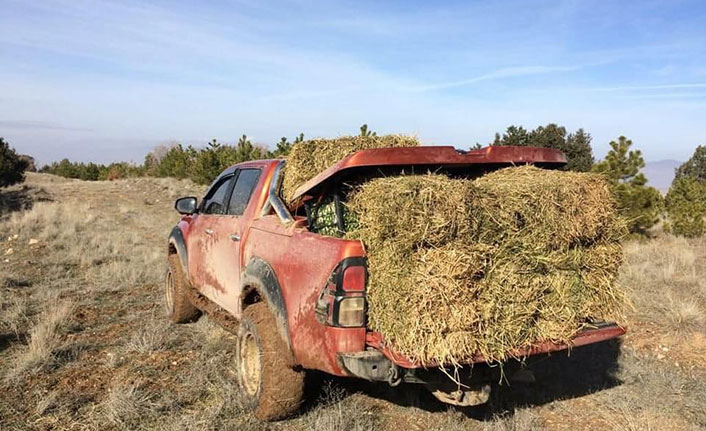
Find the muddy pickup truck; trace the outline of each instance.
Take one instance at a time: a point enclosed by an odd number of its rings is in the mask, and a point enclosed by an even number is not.
[[[320,235],[312,230],[306,204],[326,194],[335,196],[341,185],[368,176],[391,175],[402,172],[442,172],[452,175],[472,176],[511,165],[532,164],[546,168],[559,168],[566,163],[564,155],[556,150],[527,147],[492,147],[466,152],[449,147],[376,148],[353,153],[300,187],[288,206],[279,195],[285,160],[257,160],[232,166],[219,175],[200,202],[194,196],[177,199],[174,207],[183,216],[168,238],[168,269],[165,286],[166,304],[170,319],[177,323],[192,322],[204,312],[238,337],[233,364],[242,393],[257,417],[266,420],[281,419],[296,412],[304,396],[304,377],[307,370],[316,370],[337,376],[353,377],[396,386],[403,382],[424,385],[440,400],[457,405],[472,405],[487,402],[493,367],[483,367],[484,357],[469,358],[465,373],[455,369],[444,369],[447,364],[421,363],[394,351],[382,335],[366,327],[366,252],[361,242]],[[539,343],[527,349],[510,353],[514,357],[525,357],[598,342],[620,336],[625,332],[620,326],[606,323],[578,334],[570,345]]]

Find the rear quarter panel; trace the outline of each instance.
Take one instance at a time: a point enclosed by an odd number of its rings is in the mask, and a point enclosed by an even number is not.
[[[314,309],[318,295],[324,287],[338,262],[346,257],[366,256],[360,242],[338,239],[314,234],[303,228],[284,227],[275,216],[267,216],[253,222],[244,251],[244,262],[248,262],[252,257],[258,257],[268,262],[274,271],[281,287],[285,304],[292,350],[297,364],[308,369],[315,369],[338,375],[345,375],[344,371],[339,367],[336,353],[341,352],[357,352],[365,349],[365,328],[337,328],[324,325],[316,320]]]

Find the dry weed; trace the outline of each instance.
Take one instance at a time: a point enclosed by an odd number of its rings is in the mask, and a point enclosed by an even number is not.
[[[37,416],[41,416],[47,413],[56,408],[58,403],[58,399],[60,395],[60,392],[56,390],[53,390],[39,397],[39,398],[35,407],[35,413]]]
[[[706,241],[702,239],[686,239],[664,234],[650,241],[634,242],[628,243],[625,248],[625,262],[621,271],[620,283],[630,291],[635,310],[631,319],[654,323],[675,335],[684,336],[696,331],[706,332],[706,284],[701,270],[706,262]]]
[[[152,395],[140,388],[139,384],[132,384],[130,385],[119,385],[112,388],[106,400],[101,403],[99,409],[106,422],[120,429],[130,430],[137,429],[140,422],[145,419],[145,415],[151,413],[152,408],[155,406]]]
[[[681,337],[691,334],[696,331],[706,331],[706,315],[704,315],[704,310],[694,299],[681,299],[677,300],[671,299],[664,310],[667,324],[666,329]]]
[[[168,348],[169,339],[173,325],[166,319],[153,315],[143,320],[142,320],[136,331],[133,332],[131,338],[125,345],[127,351],[134,351],[140,353],[150,353]]]
[[[347,396],[344,390],[329,381],[322,389],[322,394],[316,407],[308,413],[301,419],[306,429],[312,429],[324,431],[362,431],[375,430],[378,417],[374,410],[360,402],[356,396]]]
[[[16,359],[15,366],[9,373],[8,378],[16,377],[26,372],[35,373],[45,368],[54,363],[55,359],[55,354],[61,344],[59,329],[65,325],[75,306],[72,302],[65,301],[58,304],[52,303],[41,313],[38,320],[29,333],[29,342],[26,350],[22,351]]]
[[[544,430],[545,426],[543,421],[537,413],[531,409],[523,409],[516,411],[509,417],[502,417],[496,418],[484,425],[483,429],[486,431],[537,431]]]
[[[1,328],[10,332],[17,336],[27,327],[30,320],[28,314],[29,313],[27,299],[23,296],[7,297],[10,295],[2,295],[1,299],[2,303],[0,307],[0,328]]]

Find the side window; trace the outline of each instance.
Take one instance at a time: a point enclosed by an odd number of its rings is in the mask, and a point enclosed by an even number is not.
[[[224,179],[220,182],[212,187],[204,200],[202,210],[204,214],[224,214],[225,212],[227,195],[234,176],[231,176]]]
[[[246,209],[252,193],[259,180],[261,169],[243,169],[239,171],[229,204],[227,214],[234,215],[242,215],[245,210]]]

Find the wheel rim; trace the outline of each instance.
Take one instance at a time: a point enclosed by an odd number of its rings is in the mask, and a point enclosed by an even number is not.
[[[167,314],[171,316],[173,314],[174,306],[175,283],[174,276],[170,269],[167,273],[165,284],[165,303]]]
[[[252,333],[245,333],[241,340],[240,357],[240,373],[245,391],[251,396],[255,396],[259,390],[261,370],[261,359],[259,347]]]

